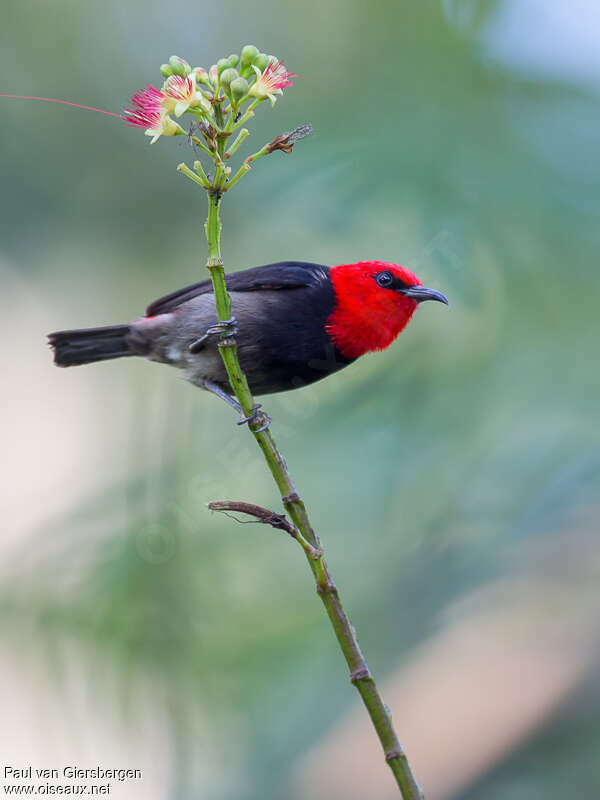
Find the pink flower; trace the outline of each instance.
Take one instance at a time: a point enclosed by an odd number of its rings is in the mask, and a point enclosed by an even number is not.
[[[250,94],[261,99],[269,98],[273,106],[276,100],[275,95],[281,95],[283,89],[294,85],[291,79],[298,76],[289,72],[284,64],[273,58],[262,73],[259,68],[253,65],[257,78],[250,90]]]
[[[128,125],[141,128],[147,128],[156,124],[160,117],[164,95],[152,85],[148,85],[143,90],[136,93],[131,97],[131,102],[134,107],[133,109],[125,109],[125,119]]]
[[[176,117],[180,117],[189,108],[199,104],[199,102],[196,97],[195,77],[188,76],[172,75],[166,81],[163,87],[164,97],[164,104],[167,109],[174,112]]]
[[[149,84],[141,91],[134,94],[131,99],[132,108],[125,108],[124,119],[129,126],[145,129],[145,134],[153,137],[152,144],[162,135],[175,135],[183,130],[169,117],[164,106],[165,95],[153,86]]]

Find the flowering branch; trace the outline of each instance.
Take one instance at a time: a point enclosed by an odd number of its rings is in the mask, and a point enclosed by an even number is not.
[[[220,247],[221,228],[220,205],[223,194],[231,189],[251,168],[252,162],[277,150],[290,154],[295,143],[312,132],[311,125],[304,125],[276,137],[244,160],[233,176],[226,162],[235,155],[250,133],[243,125],[252,117],[260,103],[269,98],[272,106],[295,77],[277,58],[259,52],[255,46],[246,45],[240,55],[221,59],[208,70],[198,67],[192,69],[186,61],[174,55],[161,69],[165,82],[161,91],[150,85],[134,95],[124,117],[129,125],[140,128],[155,141],[160,137],[184,134],[184,130],[171,116],[193,115],[189,137],[213,162],[212,179],[199,161],[194,162],[194,171],[182,162],[177,170],[207,191],[208,213],[205,228],[208,250],[207,266],[213,286],[216,308],[222,331],[218,346],[233,391],[274,479],[291,522],[285,516],[248,503],[228,501],[213,502],[209,506],[212,510],[241,512],[287,532],[302,546],[339,644],[350,670],[350,680],[357,689],[369,714],[404,800],[419,800],[423,797],[393,727],[390,712],[384,703],[359,646],[354,629],[344,609],[328,569],[319,540],[310,523],[305,506],[297,492],[284,460],[269,429],[270,418],[263,412],[257,413],[250,387],[239,363]],[[240,128],[239,133],[226,151],[227,140]]]

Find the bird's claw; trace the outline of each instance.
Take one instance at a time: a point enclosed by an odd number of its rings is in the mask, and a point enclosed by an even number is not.
[[[205,335],[209,336],[211,335],[234,336],[238,335],[237,320],[234,315],[228,320],[219,321],[214,325],[208,328]]]
[[[240,418],[237,422],[238,425],[248,424],[255,421],[262,421],[263,424],[258,428],[252,428],[253,432],[258,433],[263,432],[268,428],[272,421],[271,416],[260,410],[263,406],[260,403],[253,406],[248,416]]]
[[[264,421],[262,425],[258,428],[252,431],[256,433],[260,433],[266,431],[269,427],[272,421],[272,419],[269,415],[262,411],[260,415]]]
[[[188,347],[189,353],[194,354],[199,352],[203,349],[206,342],[212,335],[231,336],[235,336],[238,334],[237,321],[233,315],[230,319],[218,322],[214,325],[208,328],[202,336],[192,342]]]
[[[252,407],[249,416],[241,417],[237,422],[237,424],[240,425],[248,423],[255,420],[263,404],[257,404]]]

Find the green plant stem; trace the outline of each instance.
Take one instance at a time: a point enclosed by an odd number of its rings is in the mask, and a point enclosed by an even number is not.
[[[263,156],[267,155],[272,151],[268,149],[270,144],[266,144],[257,152],[247,157],[233,176],[226,185],[226,191],[230,190],[236,183],[250,171],[252,162]]]
[[[210,189],[210,182],[201,162],[202,161],[196,160],[193,165],[193,168],[200,178],[203,186],[207,189]]]
[[[232,124],[230,130],[234,132],[241,127],[253,117],[254,117],[254,109],[258,104],[260,100],[255,100],[246,110],[238,121]]]
[[[201,149],[213,159],[213,153],[197,136],[191,135],[191,141]]]
[[[249,135],[248,129],[242,128],[232,144],[229,148],[226,153],[226,158],[229,158],[234,155],[237,150],[244,141]]]
[[[268,428],[264,431],[257,430],[265,421],[258,416],[249,426],[262,452],[281,495],[284,507],[304,540],[321,553],[316,559],[307,548],[303,548],[317,585],[317,591],[325,607],[341,649],[350,670],[350,680],[357,689],[369,714],[383,748],[386,760],[392,771],[404,800],[422,800],[423,796],[396,735],[389,710],[384,703],[362,653],[353,627],[342,605],[337,588],[333,582],[324,559],[320,542],[310,523],[305,506],[297,492],[284,460]],[[205,227],[209,253],[207,264],[213,286],[218,317],[222,322],[231,318],[231,305],[227,290],[220,248],[221,224],[219,214],[220,199],[217,192],[208,192],[208,215]],[[253,410],[254,402],[248,383],[238,361],[236,344],[233,337],[227,336],[219,342],[219,349],[233,390],[246,417]]]
[[[193,181],[201,186],[206,189],[210,189],[210,184],[207,177],[204,173],[197,170],[198,174],[196,174],[190,170],[184,162],[181,162],[177,167],[177,171],[185,175]],[[199,162],[195,162],[195,167]]]

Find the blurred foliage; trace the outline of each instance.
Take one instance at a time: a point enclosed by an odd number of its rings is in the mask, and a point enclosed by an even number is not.
[[[599,488],[598,254],[596,136],[600,115],[597,99],[581,90],[514,74],[487,58],[480,38],[498,3],[306,3],[294,5],[172,2],[168,15],[154,2],[86,4],[26,1],[6,9],[0,52],[4,91],[54,96],[117,111],[136,88],[158,79],[158,65],[174,52],[204,66],[248,41],[280,56],[300,77],[272,113],[259,118],[254,144],[310,120],[316,132],[288,157],[278,153],[260,163],[224,206],[224,256],[232,269],[293,257],[333,264],[374,257],[404,263],[450,298],[451,309],[423,308],[395,346],[301,392],[268,399],[275,433],[326,546],[335,577],[374,671],[385,676],[418,641],[437,629],[444,607],[470,588],[513,569],[513,545],[561,528],[571,541],[578,533],[572,510],[591,503]],[[89,657],[90,679],[127,712],[130,686],[145,674],[164,692],[182,765],[173,797],[194,797],[202,781],[185,749],[204,736],[217,755],[238,747],[237,769],[211,797],[266,798],[283,797],[291,758],[332,725],[351,700],[342,665],[298,548],[274,531],[209,516],[205,502],[229,497],[274,505],[277,499],[257,453],[233,426],[229,412],[158,367],[127,362],[98,368],[94,385],[104,436],[123,436],[121,455],[130,475],[123,486],[112,479],[114,463],[97,480],[97,496],[31,534],[37,554],[35,567],[22,575],[19,552],[0,595],[1,629],[18,642],[25,621],[60,676],[62,641],[75,642]],[[2,250],[22,278],[47,300],[54,329],[115,322],[138,315],[151,298],[198,279],[202,274],[204,197],[173,168],[193,153],[162,139],[155,147],[114,119],[49,105],[2,100]],[[563,798],[573,769],[578,775],[578,796],[595,796],[598,726],[577,706],[570,717],[464,795],[464,799]],[[112,430],[110,410],[123,402],[131,407],[128,433]],[[372,87],[356,101],[353,81]],[[589,700],[598,707],[597,680]]]

